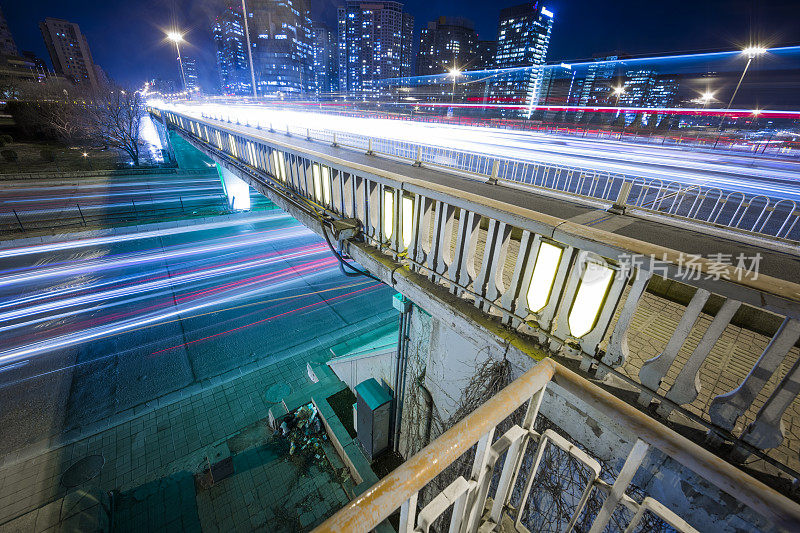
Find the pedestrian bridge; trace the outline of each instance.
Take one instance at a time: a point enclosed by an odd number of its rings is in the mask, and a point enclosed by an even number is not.
[[[231,205],[246,209],[251,186],[325,238],[343,262],[342,269],[358,276],[347,257],[410,300],[391,384],[397,395],[396,439],[408,461],[320,527],[329,531],[370,530],[399,509],[401,531],[532,529],[557,499],[568,504],[558,508],[564,527],[601,531],[611,523],[629,531],[662,522],[680,530],[800,528],[800,507],[792,500],[800,466],[800,405],[797,398],[800,387],[800,295],[798,250],[792,240],[677,220],[624,214],[631,187],[620,185],[613,197],[594,199],[517,184],[498,184],[498,164],[487,158],[482,171],[446,168],[424,161],[420,149],[409,145],[406,156],[382,153],[378,142],[367,141],[366,149],[335,134],[322,138],[153,108],[148,111],[166,129],[178,133],[217,162]],[[456,423],[458,410],[486,361],[507,362],[516,381]],[[577,465],[570,475],[574,495],[542,494],[543,458],[555,452]],[[791,222],[780,229],[783,237],[796,227]]]

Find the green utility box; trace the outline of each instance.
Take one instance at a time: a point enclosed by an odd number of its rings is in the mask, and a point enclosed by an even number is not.
[[[368,457],[371,461],[381,453],[388,448],[390,427],[392,396],[373,378],[364,381],[355,387],[357,399],[356,427],[357,437]]]

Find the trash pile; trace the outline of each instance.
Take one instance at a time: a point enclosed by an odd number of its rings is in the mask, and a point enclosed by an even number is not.
[[[317,461],[321,460],[327,464],[321,442],[327,440],[327,436],[322,430],[322,423],[317,410],[313,403],[309,403],[286,415],[278,428],[276,435],[287,439],[289,443],[289,455],[293,456],[297,453],[313,456]]]

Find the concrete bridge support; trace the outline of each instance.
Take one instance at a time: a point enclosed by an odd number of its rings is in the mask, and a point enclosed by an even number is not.
[[[232,209],[239,210],[249,210],[251,207],[250,188],[247,182],[246,182],[217,161],[216,164],[228,202]]]

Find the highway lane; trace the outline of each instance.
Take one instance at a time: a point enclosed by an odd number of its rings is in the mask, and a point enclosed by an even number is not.
[[[722,150],[712,152],[598,139],[587,139],[541,133],[471,126],[433,124],[385,119],[347,117],[254,107],[197,103],[192,105],[176,104],[175,109],[200,118],[203,113],[256,124],[271,125],[280,132],[288,124],[296,128],[326,129],[427,144],[529,161],[566,165],[635,177],[643,177],[741,191],[748,195],[766,194],[800,202],[800,161],[747,155]]]
[[[0,442],[1,452],[55,433],[78,427],[257,360],[267,360],[304,342],[337,334],[341,329],[390,310],[390,289],[369,279],[344,277],[324,241],[283,212],[277,210],[256,214],[254,222],[212,224],[69,242],[0,250],[0,406],[0,424],[16,431]]]

